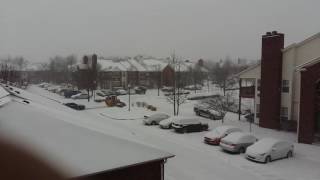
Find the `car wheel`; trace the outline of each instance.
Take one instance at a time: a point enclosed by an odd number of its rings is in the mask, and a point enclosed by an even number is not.
[[[245,148],[243,147],[242,146],[239,150],[240,154],[246,153],[245,152]]]
[[[150,125],[156,125],[156,122],[154,121],[150,123],[152,124]]]
[[[288,152],[286,157],[289,158],[293,157],[293,155],[292,151],[290,151]]]
[[[187,128],[183,128],[183,133],[187,133],[188,132]]]
[[[265,159],[265,163],[268,163],[272,161],[271,158],[271,156],[267,156]]]

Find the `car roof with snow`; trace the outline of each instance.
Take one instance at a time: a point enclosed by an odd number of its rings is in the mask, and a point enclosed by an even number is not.
[[[260,140],[255,144],[258,145],[263,144],[267,146],[271,146],[277,143],[282,142],[286,142],[278,139],[272,138],[264,138]]]
[[[67,176],[71,177],[75,177],[97,173],[147,162],[169,158],[174,156],[167,152],[160,150],[125,139],[120,138],[119,134],[108,134],[104,130],[103,133],[96,130],[91,130],[82,125],[74,123],[81,120],[81,116],[74,117],[74,115],[59,109],[55,109],[44,106],[32,100],[30,104],[22,103],[21,99],[16,98],[15,100],[0,108],[0,134],[14,141],[18,142],[33,152],[37,152],[37,155],[44,159],[64,172],[67,169]],[[11,113],[17,111],[19,109],[19,113]]]
[[[224,138],[223,139],[223,140],[231,142],[239,142],[241,140],[256,140],[255,136],[253,134],[244,132],[234,132],[230,134]]]

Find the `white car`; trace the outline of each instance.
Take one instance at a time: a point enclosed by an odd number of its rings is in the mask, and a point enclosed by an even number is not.
[[[86,99],[90,96],[86,93],[81,93],[71,96],[72,99]]]
[[[267,163],[272,161],[275,160],[285,158],[289,158],[293,156],[294,149],[294,145],[290,142],[284,141],[278,139],[270,138],[265,138],[260,140],[251,146],[248,147],[246,151],[246,158],[254,161]]]
[[[225,137],[231,133],[236,132],[241,132],[242,130],[240,128],[232,126],[220,126],[205,134],[204,141],[205,143],[214,145],[218,145],[220,144],[220,140]]]
[[[164,113],[158,113],[154,114],[145,118],[143,121],[145,125],[156,125],[160,123],[160,121],[164,120],[169,118],[170,116]]]
[[[176,121],[177,121],[184,118],[186,117],[178,117],[174,116],[176,117],[171,117],[167,119],[163,120],[159,123],[160,128],[165,129],[171,129],[172,127],[171,125]]]
[[[125,90],[123,89],[122,89],[118,89],[116,92],[116,94],[121,95],[125,95],[129,93]]]
[[[257,141],[257,138],[253,135],[249,133],[241,132],[234,132],[221,139],[220,144],[220,146],[223,150],[236,153],[245,153],[246,149]]]

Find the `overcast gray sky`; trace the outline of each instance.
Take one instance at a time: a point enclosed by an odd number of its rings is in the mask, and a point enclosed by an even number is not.
[[[320,0],[0,0],[0,57],[21,55],[32,61],[46,61],[50,56],[74,54],[80,57],[87,53],[94,53],[105,56],[132,56],[138,54],[146,54],[161,57],[167,57],[174,50],[180,56],[191,59],[203,58],[216,60],[227,55],[231,57],[242,57],[252,59],[260,59],[261,35],[267,31],[277,30],[286,34],[285,41],[287,45],[293,42],[300,41],[320,31],[319,12]]]

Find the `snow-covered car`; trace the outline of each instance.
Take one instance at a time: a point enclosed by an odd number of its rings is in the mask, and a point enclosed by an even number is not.
[[[220,146],[223,150],[236,153],[245,153],[245,152],[247,148],[248,147],[253,144],[257,141],[257,138],[253,135],[249,133],[239,132],[234,132],[221,139],[220,144]]]
[[[223,114],[222,113],[212,109],[199,107],[196,110],[194,107],[194,112],[195,110],[196,115],[207,118],[214,120],[218,120],[223,118]]]
[[[121,108],[126,106],[127,105],[123,102],[117,102],[115,106],[120,107],[121,107]]]
[[[73,90],[65,90],[63,93],[64,97],[67,98],[71,98],[71,96],[81,93],[81,91]]]
[[[76,110],[84,110],[85,108],[85,106],[83,105],[78,104],[74,103],[64,103],[64,105]]]
[[[54,93],[61,87],[58,86],[50,86],[50,88],[49,86],[47,90]]]
[[[104,96],[116,95],[116,92],[113,91],[109,89],[101,89],[100,91],[106,95]]]
[[[230,134],[236,132],[241,132],[242,130],[240,128],[232,126],[220,126],[205,134],[204,138],[204,142],[208,144],[217,145],[221,144],[220,143],[220,140]]]
[[[175,117],[171,117],[167,119],[163,120],[159,123],[160,128],[165,129],[171,129],[172,127],[172,123],[174,123],[174,122],[183,118],[186,118],[184,117],[179,117],[173,116]]]
[[[150,116],[146,116],[144,120],[143,121],[145,125],[156,125],[160,123],[160,121],[164,120],[169,118],[170,116],[164,113],[158,113],[154,114]]]
[[[143,86],[136,86],[134,89],[136,94],[146,94],[146,92],[147,88]]]
[[[96,90],[95,93],[95,95],[101,97],[105,97],[106,96],[105,93],[99,90]]]
[[[164,86],[164,88],[163,86],[161,90],[164,92],[172,92],[174,88],[172,87]]]
[[[71,98],[74,99],[86,99],[90,96],[86,93],[80,93],[78,94],[72,95]]]
[[[177,91],[177,89],[175,93],[177,95],[187,95],[191,93],[189,91],[181,90]],[[170,96],[174,94],[173,92],[167,92],[163,94],[166,96]]]
[[[255,143],[251,146],[248,147],[246,151],[246,158],[253,161],[268,163],[274,160],[293,157],[294,150],[294,146],[292,143],[285,141],[273,138],[264,138]]]
[[[119,95],[126,95],[128,92],[126,90],[122,89],[118,89],[117,91],[116,89],[116,94]]]
[[[202,86],[200,85],[188,85],[190,86],[185,86],[184,89],[187,90],[201,90],[202,88]]]
[[[190,118],[188,119],[181,119],[176,121],[172,123],[172,128],[177,132],[183,133],[192,132],[199,132],[208,130],[209,127],[207,123],[203,123],[197,119],[195,118]]]

